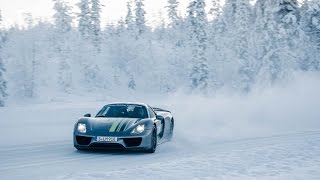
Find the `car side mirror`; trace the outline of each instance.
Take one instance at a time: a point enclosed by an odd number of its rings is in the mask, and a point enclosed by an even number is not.
[[[91,114],[85,114],[84,117],[91,117]]]
[[[164,117],[160,115],[156,115],[156,119],[163,121],[164,119]]]

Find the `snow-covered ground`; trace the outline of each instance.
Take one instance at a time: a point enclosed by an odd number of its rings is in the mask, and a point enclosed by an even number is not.
[[[109,98],[110,101],[130,99],[142,101],[172,110],[176,120],[176,126],[174,138],[172,142],[161,144],[155,154],[148,154],[132,152],[79,152],[73,148],[72,139],[73,126],[78,117],[86,113],[94,113],[104,104],[109,101],[85,100],[81,98],[55,102],[40,103],[20,102],[15,104],[11,103],[8,107],[0,109],[1,124],[0,129],[0,179],[146,179],[265,179],[320,179],[320,116],[319,109],[320,105],[318,81],[309,81],[305,80],[287,87],[276,88],[247,96],[227,96],[207,97],[192,95],[176,95],[162,99],[146,98],[142,99],[125,97],[119,98]]]

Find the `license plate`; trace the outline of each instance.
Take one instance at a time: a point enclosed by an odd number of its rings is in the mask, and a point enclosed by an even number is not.
[[[101,136],[97,136],[97,141],[100,142],[116,142],[117,141],[117,137],[113,137]]]

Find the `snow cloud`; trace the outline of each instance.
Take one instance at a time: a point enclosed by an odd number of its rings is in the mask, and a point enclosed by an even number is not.
[[[261,137],[275,135],[307,131],[320,130],[320,114],[319,110],[320,104],[320,81],[319,74],[313,74],[303,75],[299,74],[293,81],[261,91],[257,91],[247,95],[236,95],[224,94],[213,97],[207,97],[200,95],[187,95],[177,94],[169,98],[168,108],[172,111],[176,119],[176,130],[182,138],[192,139],[196,141],[203,141],[204,138],[208,138],[214,141],[243,138]]]

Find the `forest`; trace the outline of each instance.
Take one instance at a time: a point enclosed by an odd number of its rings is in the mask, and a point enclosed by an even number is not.
[[[189,93],[214,94],[223,91],[229,91],[246,94],[258,88],[266,88],[278,83],[289,81],[295,73],[308,72],[316,72],[320,70],[320,0],[258,0],[254,3],[249,0],[217,0],[190,0],[185,15],[178,12],[179,0],[167,0],[166,17],[162,17],[162,23],[153,27],[147,26],[146,11],[143,0],[127,1],[127,15],[115,23],[101,27],[101,12],[102,6],[108,6],[107,2],[102,4],[100,0],[79,0],[75,7],[79,9],[79,13],[75,13],[72,5],[63,0],[53,0],[55,13],[52,22],[33,19],[32,14],[26,15],[25,19],[26,27],[16,25],[6,29],[1,23],[6,17],[0,17],[0,106],[5,106],[7,100],[22,100],[48,98],[67,95],[110,94],[168,94],[181,91]]]

